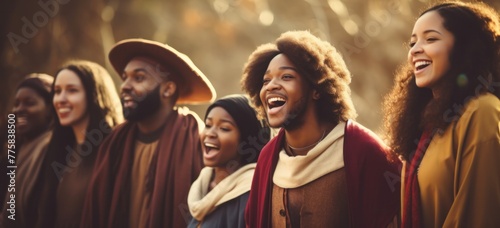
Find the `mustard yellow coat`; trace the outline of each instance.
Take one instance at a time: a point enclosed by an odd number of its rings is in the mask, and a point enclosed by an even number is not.
[[[421,195],[423,227],[500,227],[500,100],[494,95],[487,93],[469,101],[466,105],[463,115],[453,121],[444,131],[442,135],[435,134],[424,156],[418,171],[418,179]],[[450,119],[458,116],[455,110],[451,110],[442,117]]]

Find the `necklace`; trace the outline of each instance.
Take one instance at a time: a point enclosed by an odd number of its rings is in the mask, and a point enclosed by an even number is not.
[[[299,152],[308,150],[313,147],[315,146],[324,139],[326,132],[326,130],[325,130],[322,135],[320,139],[316,142],[310,145],[303,147],[293,147],[286,142],[287,147],[289,147],[291,151],[290,152],[295,156],[294,150],[295,152],[299,151]]]

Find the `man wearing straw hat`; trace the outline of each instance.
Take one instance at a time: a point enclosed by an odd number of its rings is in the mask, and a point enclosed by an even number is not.
[[[81,223],[83,227],[186,227],[189,214],[187,210],[187,195],[191,184],[198,175],[202,167],[202,155],[199,139],[199,117],[185,108],[175,108],[179,104],[193,104],[213,101],[216,95],[211,83],[187,56],[167,45],[153,41],[141,39],[127,39],[116,44],[109,53],[109,60],[122,79],[121,96],[126,122],[115,129],[101,145],[90,184]]]

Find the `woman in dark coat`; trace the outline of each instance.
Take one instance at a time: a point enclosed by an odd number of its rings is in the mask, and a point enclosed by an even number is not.
[[[40,214],[42,219],[38,222],[38,227],[78,227],[80,220],[85,196],[99,146],[110,132],[112,127],[123,121],[121,105],[113,82],[108,72],[101,66],[92,62],[81,60],[68,62],[56,74],[53,86],[53,103],[58,119],[55,124],[53,135],[48,148],[48,155],[44,162],[44,170],[39,186],[42,191],[41,206],[44,210]]]
[[[247,98],[241,95],[233,95],[219,99],[207,108],[205,119],[205,128],[201,133],[201,140],[203,151],[203,160],[206,167],[201,172],[199,177],[192,185],[188,197],[189,209],[193,218],[187,227],[245,227],[244,212],[248,198],[256,162],[261,149],[269,140],[269,128],[265,127],[257,117],[255,110],[251,107]]]

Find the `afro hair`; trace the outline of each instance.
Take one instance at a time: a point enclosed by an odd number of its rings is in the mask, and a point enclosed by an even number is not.
[[[316,104],[318,116],[321,120],[331,122],[347,121],[347,119],[354,119],[357,115],[352,102],[349,85],[351,81],[351,75],[347,68],[345,63],[340,54],[329,42],[323,41],[318,38],[307,31],[289,31],[284,33],[276,40],[275,44],[270,43],[259,46],[250,56],[243,70],[243,76],[241,81],[242,89],[249,94],[253,104],[258,110],[260,115],[265,116],[264,109],[259,96],[263,83],[263,77],[271,60],[279,54],[284,54],[295,66],[301,75],[306,78],[312,88],[320,94],[320,98]]]

